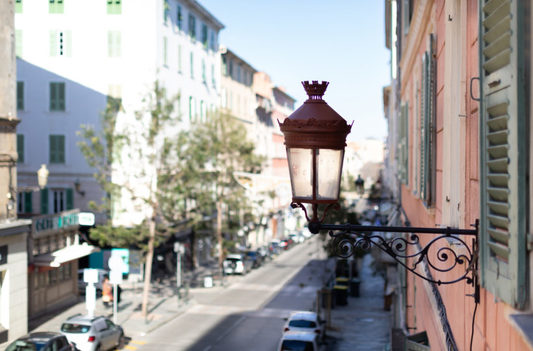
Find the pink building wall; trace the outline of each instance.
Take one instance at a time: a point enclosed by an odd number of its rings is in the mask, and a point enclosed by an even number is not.
[[[417,113],[415,99],[420,78],[420,57],[427,49],[427,38],[430,33],[436,34],[436,64],[437,70],[436,109],[436,198],[434,206],[427,208],[423,202],[414,192],[412,184],[403,185],[401,190],[402,206],[413,226],[434,227],[445,223],[442,205],[446,200],[443,192],[444,176],[443,150],[448,146],[444,144],[445,122],[444,106],[446,102],[444,96],[445,69],[446,27],[451,18],[446,9],[446,0],[437,0],[432,3],[428,21],[420,29],[424,33],[416,37],[421,39],[416,44],[417,59],[402,63],[401,69],[403,73],[401,90],[402,102],[409,102],[409,156],[416,153],[412,151],[418,140],[414,132],[415,120]],[[509,306],[496,300],[492,294],[481,288],[481,300],[475,320],[473,350],[530,350],[531,348],[519,331],[512,325],[507,316],[511,312],[517,312]],[[479,216],[479,127],[478,102],[470,97],[469,86],[465,86],[465,95],[461,99],[466,115],[464,119],[464,172],[463,176],[464,186],[462,228],[469,228]],[[426,331],[430,340],[431,350],[445,350],[446,346],[442,338],[442,325],[435,306],[432,302],[429,290],[423,281],[408,273],[407,278],[406,323],[408,327],[416,327],[411,333]],[[465,295],[474,293],[473,287],[464,283],[450,285],[443,285],[438,288],[446,308],[447,318],[457,345],[460,350],[468,350],[470,346],[471,329],[474,306],[473,298]],[[474,0],[466,0],[466,39],[464,75],[461,79],[462,84],[469,85],[471,77],[478,77],[478,2]],[[416,159],[409,157],[409,168],[411,173],[416,164]],[[473,96],[479,98],[479,90],[474,83]],[[453,272],[439,275],[440,279],[453,276]],[[421,238],[423,242],[428,242],[428,238]]]

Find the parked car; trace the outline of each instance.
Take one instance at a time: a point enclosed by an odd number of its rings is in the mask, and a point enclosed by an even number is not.
[[[319,344],[318,337],[316,334],[308,332],[290,331],[283,333],[281,338],[278,349],[280,351],[296,351],[294,350],[303,351],[319,351]]]
[[[286,322],[284,327],[283,332],[293,331],[306,332],[310,332],[315,334],[319,336],[320,340],[323,340],[325,336],[325,326],[323,321],[319,318],[315,312],[309,311],[293,311],[290,315]]]
[[[240,254],[229,254],[223,262],[223,273],[226,275],[236,274],[245,275],[251,268],[251,261],[246,259]]]
[[[70,343],[65,336],[60,333],[52,332],[34,332],[19,338],[6,347],[6,351],[74,351],[76,350],[75,346]]]
[[[121,343],[124,336],[124,332],[122,328],[103,316],[93,317],[78,314],[67,319],[61,326],[61,333],[66,336],[69,341],[74,343],[79,350],[84,351],[104,351],[118,347]]]
[[[262,246],[257,249],[258,254],[261,256],[263,262],[267,261],[272,259],[271,254],[271,253],[268,247],[264,246]]]
[[[275,255],[279,254],[281,249],[280,246],[280,241],[276,239],[270,242],[269,249],[271,253],[271,254]]]
[[[262,260],[263,260],[261,256],[257,251],[252,250],[245,252],[246,256],[246,259],[250,260],[252,264],[252,268],[257,268],[261,266],[262,264]]]
[[[102,269],[96,269],[98,272],[98,283],[95,283],[96,290],[97,294],[97,296],[101,296],[102,290],[102,284],[104,280],[104,276],[109,274],[110,273],[106,270]],[[87,284],[84,280],[83,276],[84,272],[84,269],[79,269],[78,272],[78,289],[80,294],[83,295],[85,294],[85,289],[87,285]]]
[[[282,250],[288,250],[291,246],[292,240],[290,239],[284,239],[280,241],[279,245]]]

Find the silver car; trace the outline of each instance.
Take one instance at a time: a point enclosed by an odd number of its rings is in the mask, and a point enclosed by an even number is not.
[[[69,342],[74,343],[79,350],[84,351],[103,351],[115,348],[121,344],[124,334],[122,327],[116,325],[111,321],[103,316],[95,317],[91,317],[78,314],[67,319],[61,326],[61,333],[66,336]]]

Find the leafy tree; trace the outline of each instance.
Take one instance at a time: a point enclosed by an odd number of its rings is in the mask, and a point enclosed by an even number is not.
[[[91,203],[93,209],[106,212],[109,219],[107,223],[91,231],[91,238],[103,245],[120,247],[137,246],[145,251],[145,267],[142,312],[146,318],[154,249],[160,241],[166,238],[170,229],[183,214],[184,209],[178,206],[165,206],[169,200],[180,204],[179,198],[181,193],[168,193],[175,190],[180,161],[172,151],[174,144],[173,139],[179,132],[179,117],[174,109],[178,97],[168,98],[166,89],[156,80],[151,90],[142,101],[143,107],[133,113],[133,117],[124,113],[120,100],[110,98],[106,109],[102,116],[100,129],[90,125],[82,125],[78,134],[82,138],[78,144],[89,165],[96,169],[94,176],[106,194],[99,204]],[[138,212],[144,220],[129,227],[113,225],[114,220],[118,219],[122,213],[121,204],[132,205],[134,211]]]
[[[243,125],[232,116],[219,112],[215,112],[205,122],[194,123],[189,132],[181,135],[178,152],[184,164],[181,184],[187,194],[190,203],[189,207],[191,218],[197,225],[209,225],[204,219],[216,215],[216,235],[219,254],[218,259],[220,269],[224,258],[224,247],[228,248],[228,244],[224,245],[223,232],[234,235],[236,231],[242,223],[244,218],[249,219],[251,207],[251,199],[246,198],[245,189],[235,180],[235,172],[260,173],[264,159],[254,153],[254,143],[247,139],[246,131]]]

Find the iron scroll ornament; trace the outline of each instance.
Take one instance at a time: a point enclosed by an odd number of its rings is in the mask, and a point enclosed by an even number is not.
[[[442,228],[378,226],[369,225],[335,224],[325,224],[318,222],[309,222],[309,228],[311,232],[317,233],[321,230],[328,230],[330,235],[333,239],[333,246],[338,257],[345,258],[350,256],[359,248],[365,250],[376,247],[385,253],[412,273],[425,280],[438,285],[451,284],[464,280],[475,288],[474,299],[479,300],[479,287],[477,273],[478,252],[477,247],[477,240],[479,223],[477,219],[473,229],[459,229],[450,227]],[[463,266],[460,274],[449,280],[434,279],[430,271],[443,272],[458,271]],[[419,234],[438,234],[422,247]],[[395,236],[388,238],[378,233],[405,233],[407,236]],[[425,262],[428,268],[422,274],[417,268],[421,262]],[[460,235],[473,237],[471,247]],[[403,261],[413,258],[414,262],[411,267]],[[415,248],[415,252],[409,253],[407,248]]]

